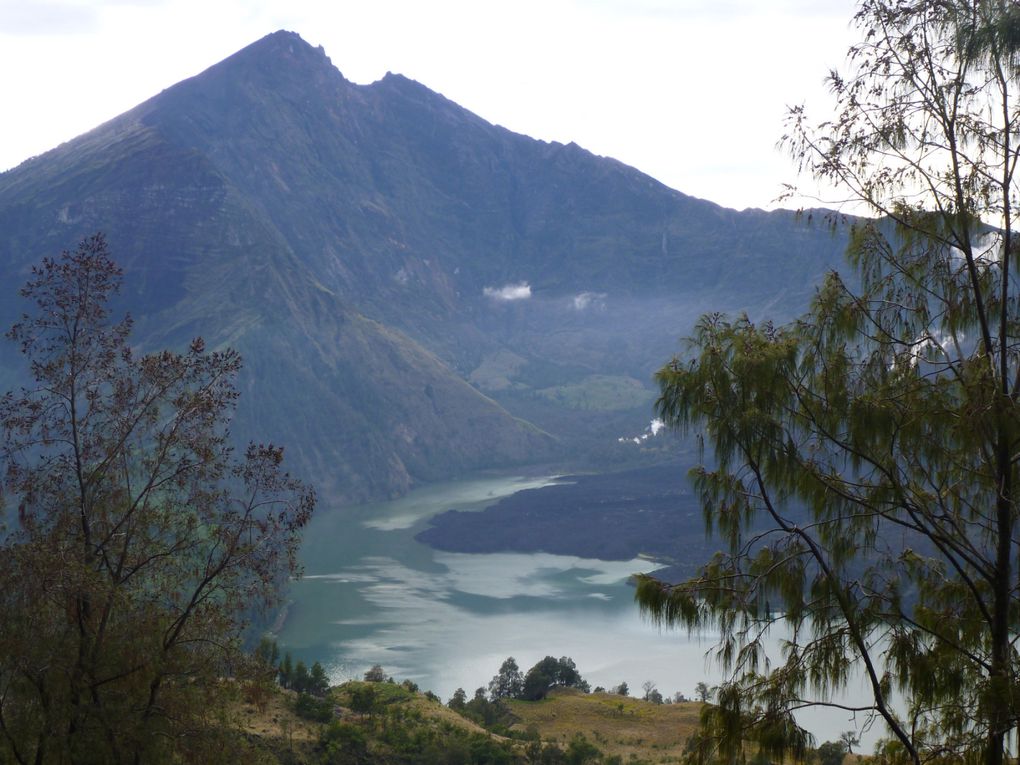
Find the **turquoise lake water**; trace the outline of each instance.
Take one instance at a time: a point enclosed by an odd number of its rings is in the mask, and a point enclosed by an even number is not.
[[[320,660],[335,683],[360,676],[376,662],[398,680],[409,678],[447,700],[458,686],[469,692],[486,685],[507,656],[513,656],[524,671],[546,655],[572,657],[590,685],[610,687],[625,681],[639,696],[642,683],[651,679],[665,696],[679,691],[692,698],[697,682],[717,683],[723,674],[709,655],[714,635],[690,638],[683,634],[663,632],[640,617],[627,579],[633,574],[656,568],[648,560],[606,561],[540,553],[459,554],[436,551],[413,539],[431,516],[450,509],[478,510],[515,491],[551,484],[553,477],[487,477],[426,486],[398,500],[333,510],[321,506],[306,532],[302,555],[306,575],[291,586],[291,605],[278,638],[283,649],[308,662]],[[852,727],[842,715],[801,718],[822,741]]]

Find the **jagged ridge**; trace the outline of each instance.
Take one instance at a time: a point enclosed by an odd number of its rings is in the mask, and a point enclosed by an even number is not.
[[[138,336],[146,347],[181,344],[194,334],[241,349],[247,360],[237,431],[287,443],[309,476],[349,500],[400,493],[413,483],[481,468],[552,459],[619,461],[613,434],[648,417],[648,398],[578,405],[576,394],[595,376],[645,385],[699,311],[713,306],[787,314],[804,303],[814,275],[833,262],[841,244],[787,213],[733,212],[667,188],[637,171],[574,146],[541,142],[496,127],[414,81],[395,74],[364,87],[346,81],[325,53],[281,30],[71,142],[0,175],[0,271],[6,285],[23,282],[29,264],[101,228],[129,273],[124,304],[138,319]],[[531,299],[500,303],[485,290],[518,283],[530,286]],[[19,310],[9,289],[0,298],[0,318],[9,321]]]

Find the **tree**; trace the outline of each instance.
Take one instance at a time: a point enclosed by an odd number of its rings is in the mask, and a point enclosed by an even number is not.
[[[527,700],[537,700],[545,697],[550,689],[555,686],[570,687],[578,688],[584,692],[589,692],[590,687],[577,670],[575,662],[569,657],[562,657],[558,659],[551,656],[546,656],[532,667],[524,676],[519,698]]]
[[[279,675],[279,650],[276,642],[264,636],[251,657],[250,665],[245,673],[248,677],[244,687],[244,694],[247,701],[255,706],[260,713],[264,711],[277,686],[277,679]]]
[[[376,709],[377,695],[374,685],[357,685],[351,691],[351,698],[350,703],[352,711],[356,712],[362,715],[372,715]]]
[[[625,696],[629,696],[629,688],[627,682],[622,682],[617,686],[613,688],[611,692],[617,695]]]
[[[314,508],[314,494],[281,471],[282,448],[251,444],[238,461],[228,443],[228,425],[237,394],[233,381],[241,361],[232,350],[208,352],[199,338],[183,354],[165,351],[138,357],[129,345],[130,319],[112,323],[108,301],[119,289],[122,273],[111,260],[104,238],[97,234],[58,258],[44,258],[20,293],[34,306],[8,333],[27,358],[34,384],[0,399],[3,496],[8,500],[0,563],[0,760],[20,762],[203,760],[202,749],[220,735],[207,710],[228,689],[222,678],[240,664],[241,635],[249,615],[278,601],[279,585],[296,572],[299,535]]]
[[[385,673],[381,665],[375,663],[369,670],[365,672],[364,677],[365,681],[370,682],[384,682],[385,678]]]
[[[267,637],[262,637],[255,653],[256,660],[261,663],[264,669],[271,671],[276,674],[279,662],[279,650],[277,642]]]
[[[500,667],[499,672],[489,683],[489,697],[494,701],[507,698],[519,698],[522,694],[524,677],[513,657],[508,657]]]
[[[448,707],[451,709],[459,712],[464,710],[467,701],[466,694],[463,688],[457,688],[448,703]]]
[[[291,684],[291,688],[299,694],[308,692],[310,687],[311,677],[308,669],[304,662],[299,660],[295,666]]]
[[[658,374],[660,416],[673,428],[702,431],[715,463],[692,473],[710,527],[722,535],[726,548],[690,580],[673,587],[642,576],[636,595],[644,611],[666,625],[721,629],[720,655],[733,674],[719,694],[717,713],[744,722],[726,734],[755,737],[771,755],[803,751],[807,740],[790,715],[808,704],[836,704],[828,692],[844,686],[853,666],[861,666],[871,697],[843,704],[881,719],[905,761],[919,763],[934,756],[1002,765],[1006,738],[1020,723],[1017,653],[1017,456],[1020,443],[1020,305],[1016,281],[1020,248],[1014,228],[1020,113],[1017,106],[1020,5],[997,0],[863,0],[855,18],[864,41],[850,49],[850,72],[829,77],[838,105],[835,118],[812,128],[802,108],[793,109],[785,142],[802,169],[831,184],[879,218],[846,220],[852,278],[829,273],[804,318],[782,327],[711,315],[698,322],[688,357],[675,359]],[[764,666],[762,631],[780,620],[786,624],[791,647],[781,663]]]
[[[701,681],[695,686],[695,695],[698,701],[702,703],[707,703],[712,695],[712,690],[705,682]]]
[[[329,690],[329,679],[322,665],[316,660],[310,669],[307,688],[307,692],[315,696],[321,697],[326,695]]]
[[[658,690],[655,683],[649,680],[644,682],[642,685],[644,691],[643,700],[656,704],[660,704],[665,703],[662,694]]]
[[[508,708],[502,698],[490,702],[487,696],[485,687],[478,687],[472,699],[468,701],[460,708],[454,707],[454,699],[451,699],[451,707],[470,719],[487,728],[492,728],[499,725],[506,725],[510,716]]]
[[[853,754],[853,747],[860,745],[860,737],[853,731],[843,731],[839,738],[840,743],[844,746],[848,754]]]
[[[280,665],[279,676],[279,682],[281,686],[286,689],[290,689],[293,683],[294,671],[293,662],[291,654],[287,651]]]
[[[819,765],[842,765],[848,750],[843,742],[835,742],[829,741],[820,745],[817,750],[818,761]]]
[[[558,658],[556,666],[556,684],[566,687],[575,687],[587,691],[587,685],[580,674],[573,659],[565,656]]]
[[[558,666],[554,657],[546,657],[532,667],[525,675],[523,680],[521,698],[525,700],[533,701],[543,699],[557,682]]]

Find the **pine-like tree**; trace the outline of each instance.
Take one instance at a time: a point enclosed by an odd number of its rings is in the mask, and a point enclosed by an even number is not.
[[[998,0],[862,0],[856,19],[864,40],[851,50],[850,71],[829,78],[838,103],[836,116],[813,129],[801,109],[793,109],[786,144],[803,167],[879,217],[831,222],[848,227],[852,278],[829,274],[805,317],[784,327],[710,314],[698,323],[688,356],[676,359],[659,373],[659,413],[672,427],[703,432],[715,464],[693,474],[709,521],[727,547],[692,580],[673,586],[643,576],[636,592],[644,611],[665,624],[721,631],[721,655],[734,672],[706,716],[707,732],[727,755],[738,756],[743,735],[756,739],[766,755],[804,754],[809,740],[791,714],[806,705],[834,703],[829,696],[860,667],[869,695],[844,703],[861,719],[870,714],[881,720],[904,761],[975,761],[1003,765],[1007,739],[1020,725],[1018,500],[1020,493],[1020,243],[1014,230],[1020,124],[1020,4]],[[776,622],[785,622],[790,643],[782,661],[764,662],[762,636]]]

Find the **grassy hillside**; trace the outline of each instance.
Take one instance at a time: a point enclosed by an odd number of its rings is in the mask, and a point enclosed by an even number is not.
[[[252,748],[251,763],[305,763],[312,765],[351,763],[601,763],[678,763],[686,737],[696,728],[699,703],[661,705],[605,693],[586,694],[561,688],[540,702],[512,701],[510,707],[514,720],[507,736],[495,735],[443,705],[440,701],[400,684],[353,682],[331,689],[325,700],[313,702],[323,711],[321,722],[297,713],[298,695],[277,688],[257,706],[250,698],[239,700],[233,716]],[[374,696],[369,709],[365,710],[364,693]]]
[[[511,701],[510,708],[519,721],[513,727],[522,731],[537,730],[543,741],[566,745],[578,735],[583,735],[607,756],[620,756],[626,763],[636,759],[651,763],[679,762],[685,741],[698,727],[701,704],[697,702],[670,704],[655,704],[638,699],[607,693],[585,694],[572,688],[560,688],[552,691],[545,699],[535,702]]]

